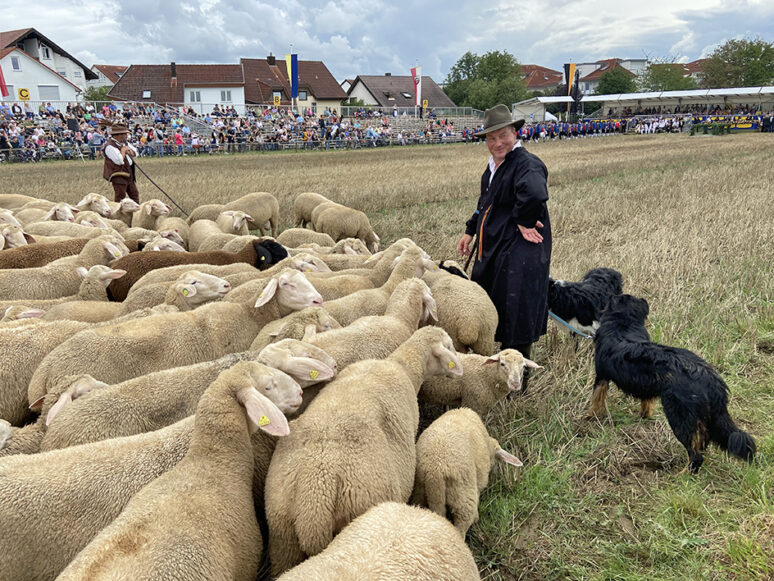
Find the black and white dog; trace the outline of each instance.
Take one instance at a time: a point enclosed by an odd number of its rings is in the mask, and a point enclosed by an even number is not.
[[[756,452],[756,446],[752,437],[737,427],[727,411],[728,387],[716,371],[702,358],[689,350],[652,343],[644,324],[649,311],[648,301],[629,295],[614,296],[603,315],[594,339],[596,376],[589,415],[599,415],[603,412],[609,381],[613,381],[624,392],[641,400],[641,417],[650,417],[654,410],[656,398],[660,398],[671,429],[688,453],[690,472],[697,473],[703,461],[702,453],[710,441],[740,459],[752,461]]]
[[[548,296],[548,307],[553,313],[578,329],[590,335],[594,335],[598,327],[601,315],[607,306],[611,298],[622,293],[622,276],[618,271],[608,268],[595,268],[586,273],[580,282],[571,282],[549,279]]]

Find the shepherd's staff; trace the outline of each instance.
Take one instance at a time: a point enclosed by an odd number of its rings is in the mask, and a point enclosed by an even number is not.
[[[464,265],[464,272],[467,273],[470,263],[477,250],[478,240],[475,235],[472,244],[472,248],[470,253]]]
[[[149,181],[171,201],[184,215],[188,217],[189,215],[182,207],[153,180],[141,167],[137,164],[135,159],[133,159],[133,164]]]

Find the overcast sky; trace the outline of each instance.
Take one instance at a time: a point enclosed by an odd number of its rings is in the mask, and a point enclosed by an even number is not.
[[[653,57],[689,61],[708,55],[715,46],[733,37],[750,36],[774,42],[774,1],[770,0],[545,0],[442,1],[422,0],[288,0],[270,3],[258,0],[123,0],[2,0],[1,30],[33,27],[86,64],[218,63],[237,63],[240,57],[265,58],[270,52],[280,56],[292,50],[303,60],[322,60],[339,81],[360,74],[406,74],[418,62],[437,82],[443,81],[451,66],[467,51],[482,54],[491,50],[507,50],[523,64],[538,64],[559,70],[565,62],[593,61],[610,57],[633,58]]]

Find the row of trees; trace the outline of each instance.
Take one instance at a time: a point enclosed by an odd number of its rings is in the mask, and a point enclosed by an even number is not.
[[[774,44],[756,38],[730,40],[717,48],[703,64],[700,81],[685,75],[685,70],[681,64],[665,60],[651,63],[642,75],[636,78],[619,66],[601,75],[597,94],[629,93],[638,91],[663,91],[705,88],[764,86],[774,84]],[[521,69],[515,57],[505,51],[492,51],[480,56],[467,51],[451,69],[446,79],[444,91],[457,105],[485,109],[499,103],[511,103],[544,93],[538,92],[528,92],[521,75]],[[551,92],[555,94],[567,94],[566,84]]]

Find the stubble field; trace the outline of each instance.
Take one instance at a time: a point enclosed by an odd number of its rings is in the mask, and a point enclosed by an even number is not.
[[[503,402],[486,418],[491,434],[526,463],[520,474],[497,466],[480,503],[480,520],[467,537],[484,579],[774,579],[774,331],[774,136],[756,134],[719,137],[657,136],[615,137],[527,146],[547,164],[554,245],[552,276],[576,281],[590,268],[604,266],[622,271],[625,291],[648,299],[651,308],[648,329],[654,341],[694,350],[716,367],[731,388],[729,411],[741,428],[755,436],[759,452],[755,465],[747,466],[710,447],[698,477],[679,474],[687,459],[659,410],[652,420],[638,420],[639,404],[612,389],[606,419],[583,420],[593,381],[593,347],[588,341],[578,344],[552,324],[532,355],[545,369],[533,374],[528,395]],[[292,200],[299,192],[314,191],[366,212],[385,245],[403,236],[411,237],[436,259],[453,258],[457,241],[475,205],[480,175],[489,156],[485,146],[471,144],[338,152],[249,154],[214,157],[139,160],[144,170],[185,208],[230,200],[250,191],[271,191],[280,201],[283,227],[292,226]],[[113,195],[101,177],[101,163],[76,161],[0,167],[0,193],[17,193],[75,202],[89,191]],[[143,176],[138,179],[142,198],[163,197]]]

